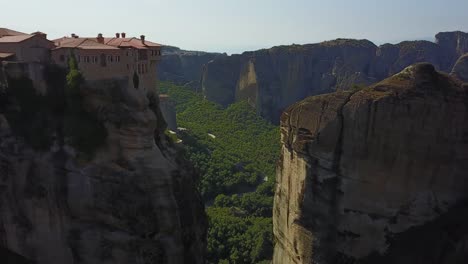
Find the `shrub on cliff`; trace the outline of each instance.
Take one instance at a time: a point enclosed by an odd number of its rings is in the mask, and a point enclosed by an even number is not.
[[[66,109],[64,121],[64,133],[69,143],[81,153],[85,159],[91,159],[96,149],[105,142],[107,136],[107,132],[103,124],[95,117],[86,111],[80,89],[84,82],[84,78],[78,68],[75,58],[72,56],[69,62],[69,71],[66,77],[67,81],[65,91],[66,105]]]

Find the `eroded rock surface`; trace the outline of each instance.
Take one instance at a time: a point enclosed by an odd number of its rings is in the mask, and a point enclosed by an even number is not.
[[[328,264],[333,263],[465,263],[468,256],[468,205],[466,201],[468,194],[468,89],[457,80],[438,72],[429,64],[417,64],[386,80],[358,91],[339,92],[310,97],[289,107],[283,114],[281,120],[282,153],[277,170],[277,184],[273,216],[275,241],[274,264],[298,263]]]
[[[104,125],[107,135],[105,142],[98,147],[91,159],[85,157],[63,137],[62,124],[50,116],[45,116],[43,120],[52,119],[50,123],[44,123],[43,129],[49,129],[53,139],[52,144],[40,150],[31,147],[13,128],[18,119],[12,119],[12,112],[24,110],[16,100],[0,93],[0,140],[0,246],[40,264],[84,263],[88,264],[117,263],[204,263],[206,223],[201,199],[195,188],[195,173],[164,137],[165,124],[159,109],[158,97],[152,89],[126,87],[127,80],[109,80],[89,83],[80,88],[86,110]]]

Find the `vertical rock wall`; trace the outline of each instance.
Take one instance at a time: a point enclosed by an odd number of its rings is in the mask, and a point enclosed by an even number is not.
[[[435,71],[433,65],[419,64],[407,68],[402,72],[371,87],[359,91],[335,93],[312,97],[295,104],[286,110],[281,119],[281,127],[283,148],[278,170],[273,219],[275,240],[274,263],[322,263],[464,263],[468,255],[468,228],[466,224],[468,207],[465,202],[468,197],[468,90],[456,80]]]
[[[53,136],[53,143],[42,150],[33,149],[15,130],[17,119],[11,119],[11,114],[21,110],[21,103],[7,95],[7,103],[0,108],[0,245],[39,264],[84,263],[88,264],[119,263],[204,263],[206,223],[203,206],[201,199],[195,188],[196,175],[189,165],[181,158],[177,151],[164,137],[164,125],[154,91],[146,91],[127,86],[128,80],[107,80],[88,83],[82,87],[80,92],[86,111],[104,125],[107,136],[90,158],[83,155],[63,135],[63,124],[55,118],[61,113],[43,117],[52,121],[43,126]]]

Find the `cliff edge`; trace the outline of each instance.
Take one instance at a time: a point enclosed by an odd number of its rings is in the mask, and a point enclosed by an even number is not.
[[[196,175],[174,147],[164,136],[165,124],[160,111],[157,91],[144,87],[137,88],[128,87],[128,80],[115,79],[90,82],[80,82],[79,74],[68,74],[58,67],[44,66],[47,91],[37,91],[36,85],[22,69],[29,66],[16,63],[3,65],[0,92],[0,248],[13,252],[38,264],[84,263],[88,264],[107,263],[204,263],[207,224],[201,199],[195,188]]]
[[[310,97],[289,107],[281,117],[282,154],[277,169],[277,183],[273,215],[275,242],[274,263],[317,263],[321,264],[336,263],[464,263],[468,255],[466,244],[468,240],[468,205],[465,201],[468,197],[468,89],[457,80],[438,72],[429,64],[416,64],[389,78],[367,88]]]

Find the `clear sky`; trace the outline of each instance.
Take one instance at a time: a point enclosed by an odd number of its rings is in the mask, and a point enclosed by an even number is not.
[[[113,35],[117,32],[125,32],[129,35],[135,36],[146,35],[148,39],[159,43],[173,45],[186,49],[234,53],[279,45],[296,43],[298,44],[311,43],[342,37],[351,38],[366,38],[378,44],[413,39],[432,39],[437,32],[459,30],[468,31],[468,0],[133,0],[0,0],[1,4],[0,26],[30,33],[38,30],[48,33],[50,38],[54,38],[75,33],[81,36],[94,36],[98,34]]]

